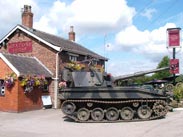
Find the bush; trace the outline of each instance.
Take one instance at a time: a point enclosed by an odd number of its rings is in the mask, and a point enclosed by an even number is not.
[[[177,83],[176,86],[175,86],[173,91],[174,99],[179,102],[179,101],[183,99],[183,83]]]

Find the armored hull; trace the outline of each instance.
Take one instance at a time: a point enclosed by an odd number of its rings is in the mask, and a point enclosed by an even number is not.
[[[152,89],[147,89],[139,87],[76,87],[72,88],[65,88],[64,90],[60,91],[59,96],[63,101],[61,109],[66,116],[78,122],[112,122],[129,121],[133,121],[150,120],[164,117],[168,111],[168,103],[167,105],[168,98],[164,94]]]

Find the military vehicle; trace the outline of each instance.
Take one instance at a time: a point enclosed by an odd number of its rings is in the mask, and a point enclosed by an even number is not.
[[[113,78],[112,76],[93,67],[89,67],[84,69],[79,67],[81,69],[76,69],[78,64],[73,67],[65,67],[62,73],[62,79],[61,86],[63,86],[60,90],[59,97],[62,101],[61,109],[67,117],[72,119],[77,122],[110,122],[133,121],[150,120],[165,117],[168,111],[168,101],[169,99],[165,92],[161,92],[156,90],[152,88],[142,87],[123,87],[115,86],[114,83],[115,81],[125,79],[150,73],[155,72],[166,70],[168,69],[168,67],[149,71],[140,72],[135,74],[122,76]],[[62,83],[65,81],[65,84]]]

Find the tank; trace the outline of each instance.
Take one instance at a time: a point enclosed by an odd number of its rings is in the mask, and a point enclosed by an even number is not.
[[[58,84],[60,85],[59,97],[62,101],[61,109],[65,116],[77,122],[114,122],[139,121],[156,119],[160,118],[165,117],[168,111],[168,104],[169,98],[165,90],[158,90],[151,87],[145,86],[138,87],[136,86],[129,86],[121,87],[114,84],[116,81],[154,72],[162,71],[168,69],[168,68],[157,69],[149,71],[141,72],[130,75],[121,76],[117,77],[113,77],[105,72],[98,68],[93,67],[92,65],[88,65],[82,68],[81,65],[76,64],[74,65],[66,66],[62,73],[62,82]]]

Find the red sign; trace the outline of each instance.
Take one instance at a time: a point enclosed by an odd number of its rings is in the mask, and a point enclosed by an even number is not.
[[[23,53],[32,52],[32,41],[22,41],[24,42],[19,42],[9,43],[8,46],[8,52],[11,53]]]
[[[170,72],[171,74],[175,74],[179,73],[179,59],[170,59]]]
[[[180,47],[180,28],[173,28],[171,29],[167,29],[168,33],[168,46],[171,47],[175,48],[176,47]]]

